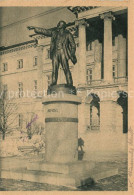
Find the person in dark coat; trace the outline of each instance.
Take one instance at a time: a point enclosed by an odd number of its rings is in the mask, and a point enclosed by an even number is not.
[[[68,85],[73,85],[73,82],[71,73],[69,69],[69,65],[68,60],[70,59],[74,65],[75,63],[76,65],[77,59],[75,53],[76,49],[76,45],[72,34],[66,29],[66,24],[64,21],[60,21],[57,25],[57,27],[55,30],[40,28],[35,27],[31,26],[28,27],[29,30],[34,30],[36,34],[41,34],[46,36],[51,37],[50,53],[50,57],[52,60],[52,84],[50,85],[55,85],[57,84],[58,74],[59,65],[61,64],[62,67],[65,75],[66,79]]]
[[[84,144],[84,140],[81,138],[79,138],[78,141],[78,150],[80,146],[81,151],[84,152],[83,149]]]

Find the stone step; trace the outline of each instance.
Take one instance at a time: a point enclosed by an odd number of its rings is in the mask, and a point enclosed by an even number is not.
[[[91,162],[87,161],[80,161],[69,163],[64,163],[66,164],[60,163],[55,163],[45,162],[41,161],[43,162],[29,162],[27,165],[27,169],[30,170],[43,171],[56,173],[69,174],[75,174],[75,173],[79,174],[88,172],[88,171],[93,169],[95,167],[95,163],[90,161]]]
[[[29,161],[29,159],[22,158],[24,159],[20,158],[4,158],[0,159],[0,164],[2,169],[8,170],[19,169],[20,168],[21,169],[26,168],[26,166]]]
[[[90,171],[90,178],[92,178],[95,182],[100,180],[106,178],[116,175],[118,175],[118,168],[101,167],[98,169],[99,168],[94,168],[94,169]],[[86,185],[88,182],[88,174],[89,176],[88,172],[87,174],[84,175],[86,176],[81,177],[82,185]]]
[[[80,184],[76,184],[75,178],[70,176],[71,175],[65,175],[57,173],[53,173],[38,171],[34,171],[28,170],[22,169],[24,170],[15,170],[11,171],[7,170],[2,170],[1,173],[1,178],[10,179],[19,180],[23,180],[32,182],[45,183],[60,186],[74,187]]]
[[[98,168],[94,168],[88,172],[84,174],[80,173],[82,174],[74,173],[76,174],[70,174],[54,173],[43,171],[21,169],[11,170],[1,170],[1,178],[9,179],[22,180],[33,182],[44,183],[56,185],[60,186],[73,187],[77,187],[79,186],[88,184],[94,180],[98,180],[112,176],[118,174],[118,169],[110,169],[107,167]]]

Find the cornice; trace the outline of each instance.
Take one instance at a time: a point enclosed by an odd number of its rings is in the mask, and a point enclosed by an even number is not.
[[[37,44],[36,43],[33,39],[32,41],[28,42],[21,43],[16,45],[14,45],[7,47],[2,47],[4,48],[0,51],[0,55],[8,54],[11,53],[23,50],[28,49],[34,47],[36,47]]]
[[[128,82],[123,82],[125,83],[116,83],[106,84],[92,85],[87,85],[87,84],[83,86],[79,86],[78,84],[77,89],[78,89],[82,91],[88,90],[91,89],[101,89],[112,88],[116,88],[120,86],[124,87],[128,87]]]
[[[0,77],[7,76],[15,74],[20,74],[26,72],[30,72],[39,70],[36,68],[34,68],[29,70],[25,70],[19,69],[22,71],[10,72],[12,73],[7,73],[1,74],[0,72]]]
[[[105,12],[107,13],[100,14],[100,18],[104,20],[115,20],[115,17],[114,17],[112,12]]]
[[[98,6],[70,6],[67,8],[77,16],[78,14],[78,13],[82,12],[93,9],[100,7]]]
[[[46,38],[46,36],[44,35],[37,34],[33,34],[28,37],[30,37],[36,39],[34,40],[38,40]]]

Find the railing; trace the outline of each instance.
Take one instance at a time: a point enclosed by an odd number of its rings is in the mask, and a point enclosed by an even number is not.
[[[114,77],[114,83],[127,83],[128,81],[128,77]]]
[[[100,126],[94,125],[95,126],[91,125],[91,130],[99,130],[100,128]]]
[[[103,79],[99,79],[101,80],[91,80],[87,81],[87,84],[90,85],[97,85],[102,83]]]
[[[89,130],[94,131],[98,130],[96,131],[100,130],[100,126],[98,125],[88,125],[87,128],[87,130],[91,131]]]
[[[128,77],[114,77],[112,83],[111,81],[111,85],[113,83],[127,83],[128,81]],[[93,85],[91,86],[103,84],[105,83],[106,85],[106,83],[104,79],[99,79],[101,80],[91,80],[87,81],[88,86],[89,85]]]

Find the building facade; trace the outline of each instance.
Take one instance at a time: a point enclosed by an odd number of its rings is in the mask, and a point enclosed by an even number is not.
[[[67,29],[75,36],[77,63],[75,66],[70,62],[70,69],[72,74],[74,85],[77,89],[77,95],[81,97],[82,103],[79,107],[79,127],[78,132],[80,137],[84,140],[85,144],[84,148],[85,152],[85,159],[94,158],[94,156],[109,154],[116,152],[127,152],[127,101],[128,96],[127,93],[128,80],[127,69],[128,66],[127,61],[127,8],[123,7],[68,7],[68,9],[76,15],[76,21],[67,25]],[[0,53],[0,80],[3,86],[9,93],[10,99],[15,99],[15,101],[18,105],[17,113],[18,117],[16,120],[18,127],[24,128],[26,127],[26,123],[34,114],[38,114],[38,119],[40,123],[44,123],[44,109],[42,104],[43,98],[47,94],[47,89],[51,82],[52,63],[50,59],[50,38],[40,35],[31,34],[32,40],[30,41],[7,47],[2,47]],[[59,72],[58,84],[65,83],[65,78],[61,66]]]

